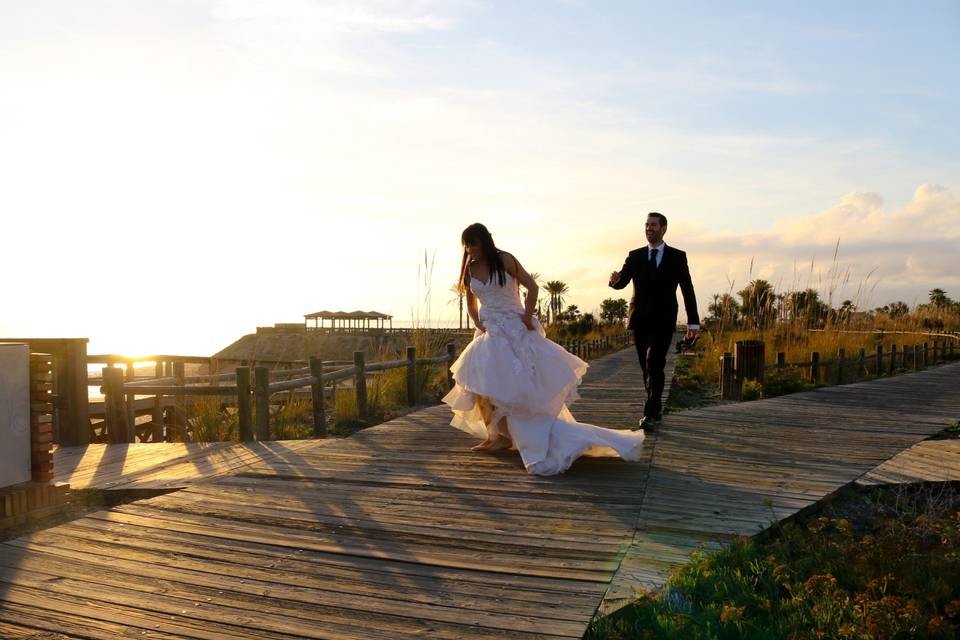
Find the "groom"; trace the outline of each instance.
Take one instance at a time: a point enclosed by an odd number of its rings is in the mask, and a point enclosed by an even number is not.
[[[630,251],[621,270],[611,273],[609,284],[614,289],[623,289],[632,279],[634,287],[628,326],[634,333],[635,343],[644,377],[647,395],[640,427],[651,431],[662,417],[661,398],[665,383],[664,370],[667,352],[670,347],[676,327],[678,309],[676,290],[679,285],[683,296],[688,324],[687,340],[695,337],[699,331],[699,319],[696,301],[685,252],[663,244],[663,237],[667,230],[667,218],[661,213],[651,212],[646,219],[645,230],[648,246]]]

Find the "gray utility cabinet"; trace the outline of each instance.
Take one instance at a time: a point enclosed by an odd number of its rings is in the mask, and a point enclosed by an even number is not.
[[[30,351],[26,344],[0,343],[0,488],[31,481],[29,368]]]

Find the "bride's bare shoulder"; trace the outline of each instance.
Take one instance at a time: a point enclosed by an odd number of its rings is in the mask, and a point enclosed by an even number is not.
[[[500,251],[500,255],[505,269],[511,274],[515,274],[517,267],[519,263],[513,255],[506,251]]]

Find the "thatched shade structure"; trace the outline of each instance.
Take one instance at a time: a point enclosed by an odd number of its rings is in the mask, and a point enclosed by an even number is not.
[[[392,329],[392,316],[375,311],[354,311],[350,312],[338,311],[328,311],[324,310],[305,315],[305,325],[309,328],[310,320],[314,320],[314,329],[324,329],[324,321],[330,320],[330,330],[355,331],[368,331],[372,329]]]

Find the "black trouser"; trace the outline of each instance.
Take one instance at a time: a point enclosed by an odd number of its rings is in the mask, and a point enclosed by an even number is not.
[[[644,375],[644,381],[647,397],[644,407],[644,416],[659,419],[662,415],[662,396],[665,383],[665,376],[664,371],[667,353],[673,339],[673,329],[651,329],[639,328],[634,330],[635,345],[638,353],[640,365]]]

